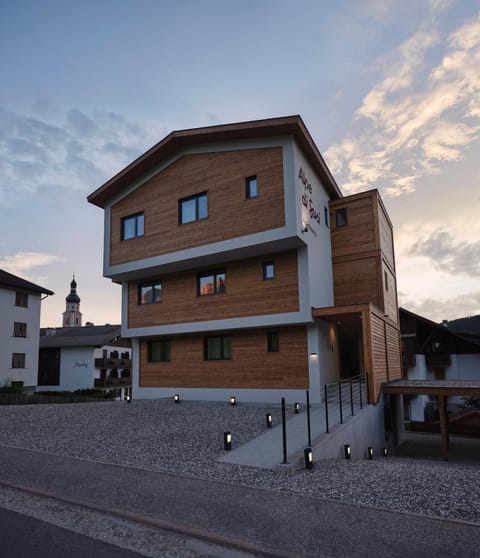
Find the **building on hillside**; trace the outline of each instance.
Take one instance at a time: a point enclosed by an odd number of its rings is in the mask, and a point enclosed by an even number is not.
[[[367,378],[369,402],[378,402],[382,383],[401,376],[400,342],[392,226],[377,190],[344,197],[299,115],[173,132],[87,197],[90,202],[105,210],[104,275],[122,286],[122,335],[133,340],[133,395],[142,398],[167,397],[179,392],[182,398],[224,400],[234,394],[240,401],[279,402],[282,397],[295,402],[309,390],[312,403],[321,401],[324,384],[364,374]]]
[[[455,381],[459,380],[480,381],[480,342],[451,331],[445,324],[436,323],[400,307],[399,313],[400,317],[402,348],[402,359],[404,376],[410,380],[420,380]],[[404,396],[404,416],[406,421],[421,422],[430,420],[438,416],[437,397],[424,394]],[[448,412],[455,412],[464,404],[465,398],[459,395],[448,397]]]
[[[38,365],[40,321],[42,295],[53,295],[53,292],[0,269],[0,386],[9,385],[13,382],[19,382],[26,388],[34,388],[36,384]]]
[[[82,314],[80,311],[80,298],[77,293],[77,285],[74,274],[70,285],[71,289],[69,294],[66,298],[66,308],[63,314],[63,327],[78,327],[82,326]]]
[[[96,388],[108,390],[115,390],[119,396],[123,397],[131,392],[131,343],[121,337],[121,325],[112,325],[96,326],[88,323],[83,327],[45,328],[40,329],[40,344],[38,374],[38,391],[48,391],[52,390],[67,391]]]

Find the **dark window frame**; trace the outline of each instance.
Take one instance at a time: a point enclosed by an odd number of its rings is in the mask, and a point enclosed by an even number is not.
[[[139,212],[134,214],[126,216],[121,218],[121,240],[124,241],[144,236],[145,232],[145,217],[144,212]],[[126,237],[125,234],[125,227],[126,223],[133,220],[134,222],[134,235]],[[139,230],[139,218],[142,217],[142,230],[140,234]]]
[[[147,359],[149,363],[158,363],[171,362],[171,339],[156,339],[148,341],[147,350]],[[158,359],[153,359],[153,344],[157,344],[160,346],[159,351],[159,355],[160,355]]]
[[[270,352],[279,352],[280,350],[280,335],[278,331],[271,331],[267,332],[267,351]]]
[[[258,176],[256,175],[252,175],[250,176],[245,178],[245,193],[246,199],[254,199],[258,197],[259,196],[258,183]],[[252,188],[253,183],[254,184],[254,188]]]
[[[28,293],[23,292],[19,291],[15,291],[15,306],[17,307],[28,308],[28,303],[29,297]]]
[[[13,335],[15,337],[22,338],[26,338],[27,336],[27,323],[19,322],[14,322]]]
[[[197,274],[197,296],[201,296],[220,295],[226,293],[226,273],[225,269],[214,269],[216,270],[205,271]],[[212,277],[213,291],[212,293],[201,293],[201,280],[208,277]],[[220,275],[223,275],[223,289],[218,287],[218,281]]]
[[[26,358],[26,354],[24,353],[12,353],[12,369],[25,369]]]
[[[327,206],[324,206],[324,212],[325,224],[327,228],[330,228],[329,221],[329,212]]]
[[[389,289],[388,280],[388,275],[386,270],[384,270],[384,275],[385,289],[387,293]]]
[[[178,200],[178,224],[183,225],[188,224],[207,219],[208,217],[208,192],[204,191],[194,195],[183,198]],[[184,218],[182,209],[184,204],[193,200],[195,201],[195,218],[191,220],[185,221]],[[200,216],[200,199],[206,198],[206,216]]]
[[[155,281],[143,282],[138,284],[137,298],[137,305],[143,305],[156,304],[161,303],[163,299],[162,286],[162,282],[159,280],[153,280]],[[148,302],[142,300],[142,289],[150,289],[152,292],[152,300]],[[154,296],[156,287],[159,287],[160,295],[160,299],[156,301]]]
[[[347,207],[343,207],[345,208],[339,208],[335,210],[335,222],[336,228],[339,228],[343,227],[348,226],[348,216]]]
[[[204,360],[209,361],[232,360],[232,335],[228,334],[224,334],[220,335],[204,336]],[[220,339],[220,357],[213,357],[209,356],[209,341],[215,339]],[[229,340],[229,351],[225,344],[225,340]]]
[[[263,280],[271,280],[275,279],[275,266],[274,261],[263,262]],[[271,268],[272,271],[270,275],[269,271],[267,271]]]

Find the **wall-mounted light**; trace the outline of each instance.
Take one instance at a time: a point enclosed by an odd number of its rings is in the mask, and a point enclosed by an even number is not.
[[[309,228],[309,227],[308,223],[307,223],[303,221],[302,222],[302,227],[301,232],[304,233],[308,232]]]
[[[224,448],[226,451],[230,451],[232,448],[232,435],[230,431],[226,431],[225,433],[224,431]]]
[[[174,397],[174,402],[178,404],[180,402],[180,398],[179,394],[175,394]]]
[[[272,428],[272,417],[271,413],[266,413],[266,424],[267,428]]]
[[[236,405],[236,398],[235,396],[231,396],[230,399],[230,403],[232,406]]]
[[[350,444],[345,444],[344,447],[344,458],[348,460],[349,459],[351,458],[351,448]]]
[[[367,449],[367,455],[369,460],[373,460],[373,449],[370,445]]]
[[[311,447],[307,447],[304,451],[304,455],[305,467],[307,469],[313,469],[313,454],[312,449]]]
[[[294,405],[294,412],[295,414],[299,414],[300,406],[301,405],[297,402],[295,402]]]
[[[314,359],[318,358],[318,354],[316,352],[312,352],[309,354],[310,358]]]

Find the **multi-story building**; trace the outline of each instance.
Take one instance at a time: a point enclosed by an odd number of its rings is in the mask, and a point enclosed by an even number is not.
[[[5,271],[0,270],[0,377],[0,385],[16,382],[26,388],[32,388],[36,386],[38,366],[40,321],[42,295],[53,295],[53,292]]]
[[[234,394],[240,401],[263,401],[296,400],[310,390],[311,401],[321,401],[321,385],[357,375],[367,375],[370,401],[377,402],[382,381],[400,377],[401,369],[392,227],[377,190],[344,198],[300,117],[294,116],[173,132],[87,197],[89,201],[105,210],[104,275],[122,285],[122,335],[133,340],[133,397],[162,397],[180,393],[184,399],[225,399]]]

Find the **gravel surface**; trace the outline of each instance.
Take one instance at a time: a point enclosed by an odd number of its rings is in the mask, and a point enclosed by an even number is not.
[[[391,457],[368,460],[339,460],[317,461],[313,472],[302,469],[290,472],[272,471],[217,462],[217,458],[223,454],[223,431],[232,430],[236,446],[265,431],[265,412],[272,412],[274,425],[280,422],[280,408],[276,406],[195,402],[182,401],[178,406],[172,400],[134,401],[130,404],[123,402],[108,402],[77,404],[21,406],[0,406],[0,444],[42,451],[65,456],[250,486],[260,486],[265,489],[289,491],[298,494],[421,514],[480,523],[480,468],[475,464],[446,462],[437,460]]]

